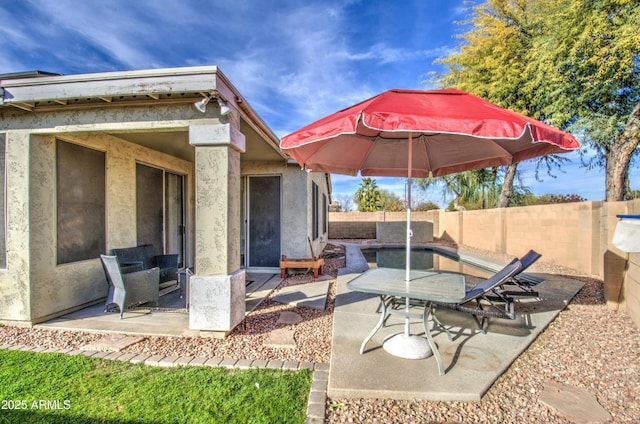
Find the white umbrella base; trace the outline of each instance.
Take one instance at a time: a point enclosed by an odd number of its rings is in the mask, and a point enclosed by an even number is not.
[[[414,335],[408,335],[404,333],[399,333],[387,337],[383,343],[383,347],[389,354],[406,359],[423,359],[432,355],[432,351],[427,340],[423,337]]]

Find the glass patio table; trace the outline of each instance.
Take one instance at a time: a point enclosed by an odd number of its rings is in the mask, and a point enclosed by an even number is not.
[[[408,350],[412,349],[416,340],[420,342],[421,337],[409,335],[409,329],[408,322],[409,318],[422,318],[427,342],[426,351],[421,357],[404,356],[404,352],[394,353],[395,349],[388,349],[385,345],[385,350],[397,356],[414,359],[418,359],[429,356],[432,352],[435,357],[440,375],[445,375],[444,367],[436,346],[431,336],[428,326],[429,317],[432,313],[432,302],[445,303],[459,303],[465,298],[465,276],[458,273],[430,270],[426,271],[410,270],[410,280],[406,282],[406,273],[405,269],[375,268],[367,271],[347,283],[347,288],[354,291],[376,294],[380,296],[381,317],[377,324],[363,342],[360,348],[360,354],[363,354],[365,346],[391,315],[403,316],[407,321],[405,334],[397,334],[389,337],[385,340],[385,344],[395,338],[402,344],[410,340]],[[398,297],[405,298],[406,308],[402,310],[395,309],[391,304],[393,299]],[[412,300],[417,300],[424,308],[421,314],[410,312],[409,305]]]

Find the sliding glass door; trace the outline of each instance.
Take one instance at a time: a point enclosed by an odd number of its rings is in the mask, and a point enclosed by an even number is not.
[[[162,169],[138,163],[136,167],[136,211],[137,245],[152,244],[156,254],[179,254],[179,266],[183,267],[185,250],[184,176],[175,174]]]

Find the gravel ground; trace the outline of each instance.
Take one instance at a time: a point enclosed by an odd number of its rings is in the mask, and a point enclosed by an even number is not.
[[[599,402],[611,415],[611,423],[640,423],[640,332],[626,314],[610,310],[604,305],[603,281],[591,276],[578,275],[574,270],[541,261],[534,265],[533,271],[567,275],[585,282],[585,286],[569,305],[495,383],[480,402],[399,401],[380,399],[328,399],[326,419],[329,423],[371,422],[390,423],[422,423],[437,422],[470,423],[570,422],[539,402],[538,397],[548,381],[585,389],[594,394]],[[330,362],[331,332],[335,295],[335,281],[331,282],[325,311],[279,305],[271,300],[281,287],[312,281],[311,275],[289,276],[246,320],[246,326],[240,326],[225,339],[179,337],[149,337],[123,350],[127,352],[180,356],[242,358],[258,360],[278,359],[291,361]],[[10,326],[0,326],[0,344],[19,344],[33,346],[77,349],[104,336],[99,334],[43,330]],[[265,343],[271,329],[288,326],[294,332],[297,349],[269,348]],[[326,259],[325,273],[334,276],[345,261],[337,252],[332,252]],[[276,323],[280,311],[295,311],[303,317],[303,322],[289,326]],[[459,249],[501,262],[507,262],[508,257],[459,245]]]

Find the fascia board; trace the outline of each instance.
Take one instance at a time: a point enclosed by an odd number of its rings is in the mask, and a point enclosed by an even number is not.
[[[143,95],[155,93],[208,92],[216,90],[218,80],[217,67],[195,67],[193,68],[181,68],[135,71],[75,75],[17,79],[2,81],[0,85],[4,90],[4,104],[67,99]]]

